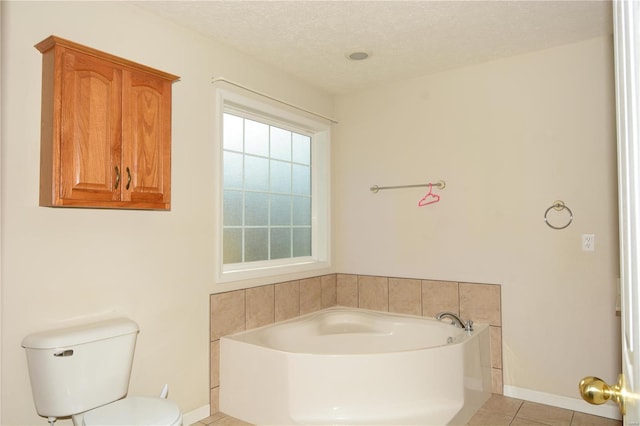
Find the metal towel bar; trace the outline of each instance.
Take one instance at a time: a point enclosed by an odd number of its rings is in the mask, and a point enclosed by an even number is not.
[[[390,186],[386,186],[382,187],[377,185],[375,185],[370,188],[371,192],[376,193],[382,190],[393,189],[411,188],[420,187],[427,187],[431,186],[440,189],[444,189],[447,184],[441,180],[435,183],[418,184],[410,185]]]

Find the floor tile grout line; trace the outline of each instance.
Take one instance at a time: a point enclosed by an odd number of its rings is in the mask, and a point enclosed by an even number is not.
[[[522,399],[519,404],[517,409],[509,422],[509,426],[510,426],[513,424],[517,417],[517,415],[520,410],[521,409],[524,402]]]
[[[523,406],[525,401],[524,400],[520,400],[520,402],[518,408],[515,413],[513,417],[513,421],[518,417],[518,413],[519,413]]]

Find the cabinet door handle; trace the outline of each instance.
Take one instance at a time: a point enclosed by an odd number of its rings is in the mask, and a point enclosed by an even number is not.
[[[128,178],[126,186],[126,189],[129,190],[131,181],[131,173],[129,167],[126,167],[126,170]]]
[[[115,169],[116,175],[115,188],[116,189],[118,189],[120,181],[120,172],[118,167],[116,164]]]

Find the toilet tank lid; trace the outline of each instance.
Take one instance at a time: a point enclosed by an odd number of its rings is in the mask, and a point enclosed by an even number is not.
[[[52,349],[83,344],[138,332],[139,330],[138,324],[127,318],[116,318],[107,320],[34,333],[25,337],[22,342],[22,347],[30,349]]]

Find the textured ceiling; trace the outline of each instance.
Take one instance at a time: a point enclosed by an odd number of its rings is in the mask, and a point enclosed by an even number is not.
[[[543,49],[612,33],[611,1],[581,1],[577,0],[551,1],[496,0],[438,1],[424,0],[408,1],[396,0],[378,1],[356,0],[333,1],[311,0],[278,1],[274,0],[252,1],[151,1],[134,2],[139,6],[283,70],[294,77],[335,94],[346,93],[389,81],[414,77],[509,56]],[[370,58],[364,61],[350,61],[345,56],[354,51],[370,52]]]

